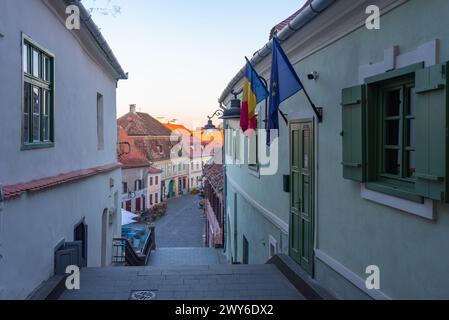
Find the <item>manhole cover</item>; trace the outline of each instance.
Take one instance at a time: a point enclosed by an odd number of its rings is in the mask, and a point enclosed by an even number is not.
[[[155,291],[147,290],[140,290],[136,291],[132,291],[130,296],[129,300],[137,300],[141,301],[148,300],[154,300],[156,297],[156,293]]]

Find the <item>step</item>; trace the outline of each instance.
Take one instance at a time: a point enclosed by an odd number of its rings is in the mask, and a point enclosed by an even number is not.
[[[274,265],[228,265],[219,264],[215,265],[155,267],[151,266],[139,267],[123,267],[91,268],[83,269],[81,273],[81,289],[76,291],[65,291],[60,298],[66,300],[133,300],[135,296],[142,297],[148,297],[155,300],[285,300],[301,300],[305,298]]]
[[[266,264],[271,264],[276,266],[280,271],[304,296],[307,300],[336,300],[336,298],[330,294],[327,290],[322,287],[293,260],[292,258],[285,254],[279,254],[270,259]]]
[[[66,289],[65,284],[66,275],[57,275],[44,282],[31,293],[27,298],[27,300],[57,300],[60,296]]]

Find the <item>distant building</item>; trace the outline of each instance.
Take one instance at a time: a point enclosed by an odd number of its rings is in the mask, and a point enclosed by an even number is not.
[[[154,167],[150,167],[148,170],[147,183],[147,191],[148,189],[147,196],[147,206],[150,208],[159,203],[163,200],[161,199],[162,185],[162,170],[159,169]]]
[[[148,173],[151,164],[143,153],[135,146],[134,141],[126,133],[122,126],[118,126],[118,140],[119,144],[118,153],[118,158],[122,165],[122,194],[121,196],[122,208],[130,212],[137,213],[145,211],[148,206],[147,198],[148,200],[147,187]]]
[[[203,154],[204,150],[204,144],[201,144],[199,140],[192,136],[192,143],[190,147],[190,160],[189,177],[190,189],[203,189],[203,167],[212,157]]]
[[[121,169],[117,160],[116,93],[117,81],[128,78],[81,2],[77,1],[81,15],[80,29],[71,31],[65,27],[67,0],[27,1],[1,0],[0,5],[0,31],[0,68],[3,78],[0,93],[1,108],[0,125],[3,137],[0,141],[0,182],[3,186],[4,202],[0,212],[0,299],[24,299],[37,287],[56,274],[64,274],[68,264],[96,267],[111,265],[112,260],[112,239],[120,235],[121,214],[120,207]]]
[[[183,194],[187,189],[188,164],[186,160],[178,159],[178,154],[172,154],[175,145],[179,143],[178,138],[172,135],[171,130],[167,128],[156,119],[146,113],[136,112],[136,106],[131,104],[129,112],[118,119],[118,124],[124,128],[129,137],[133,139],[135,145],[146,157],[153,167],[162,171],[161,193],[158,200],[162,201],[168,198]]]
[[[205,196],[205,202],[204,207],[206,219],[205,231],[206,239],[205,237],[206,246],[213,247],[223,247],[224,243],[224,208],[223,185],[223,175],[224,169],[222,164],[211,164],[204,167],[205,184],[204,188]]]

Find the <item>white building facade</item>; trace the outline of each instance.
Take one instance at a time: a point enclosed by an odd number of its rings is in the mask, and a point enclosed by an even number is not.
[[[0,141],[0,183],[3,187],[4,200],[0,210],[0,299],[24,299],[37,287],[57,273],[62,271],[60,258],[67,252],[72,264],[93,267],[110,265],[112,258],[112,239],[120,234],[120,214],[121,172],[116,153],[116,86],[118,80],[126,76],[96,27],[87,17],[87,13],[82,6],[80,30],[68,30],[65,26],[65,8],[72,1],[23,1],[5,0],[0,2],[0,69],[2,73],[2,85],[0,89],[0,104],[2,112],[0,119],[1,136]],[[75,249],[67,247],[75,242]]]

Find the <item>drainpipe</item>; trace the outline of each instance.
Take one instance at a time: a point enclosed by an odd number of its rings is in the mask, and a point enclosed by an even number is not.
[[[286,27],[279,32],[277,36],[281,43],[286,41],[289,38],[297,31],[307,24],[338,0],[313,0],[308,4],[306,8],[301,11]],[[272,39],[267,44],[255,53],[250,62],[255,66],[271,53],[272,49]],[[230,82],[222,94],[219,99],[219,103],[223,103],[234,87],[243,77],[245,73],[245,66],[238,73]]]

